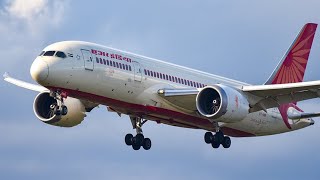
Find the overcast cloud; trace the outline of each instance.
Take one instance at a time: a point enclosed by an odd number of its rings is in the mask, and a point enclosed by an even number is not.
[[[29,74],[30,65],[44,47],[56,41],[69,40],[81,40],[93,42],[136,53],[254,84],[264,83],[303,25],[308,22],[320,23],[320,0],[281,0],[257,1],[249,0],[211,1],[207,0],[199,1],[194,0],[182,1],[120,1],[32,0],[8,0],[0,2],[0,51],[1,59],[0,73],[10,72],[12,76],[34,83]],[[192,130],[166,126],[150,122],[144,126],[144,134],[152,139],[153,146],[150,151],[134,151],[123,142],[125,134],[133,131],[128,116],[119,117],[115,114],[107,112],[103,106],[92,111],[81,125],[73,128],[62,128],[49,126],[37,120],[33,113],[32,104],[36,93],[16,87],[0,80],[0,86],[2,97],[0,123],[0,179],[147,179],[307,179],[319,179],[318,169],[320,162],[319,121],[313,126],[294,132],[271,136],[250,138],[232,138],[232,146],[229,150],[221,149],[214,150],[203,142],[204,130]],[[305,80],[320,80],[320,35],[317,31],[306,74]],[[319,111],[319,99],[298,104],[306,111]]]

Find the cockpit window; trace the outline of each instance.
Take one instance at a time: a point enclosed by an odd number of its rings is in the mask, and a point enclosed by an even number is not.
[[[53,56],[55,53],[55,51],[47,51],[42,55],[45,56]]]
[[[39,55],[40,56],[42,56],[45,52],[46,51],[42,51]]]
[[[62,58],[66,58],[66,54],[64,52],[58,51],[57,51],[55,55],[56,56]]]

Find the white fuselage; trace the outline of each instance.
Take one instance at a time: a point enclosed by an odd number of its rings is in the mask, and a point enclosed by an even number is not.
[[[207,119],[196,112],[180,108],[160,97],[156,92],[162,88],[196,88],[200,89],[207,85],[222,84],[233,87],[240,87],[248,84],[184,67],[158,60],[117,50],[91,43],[75,41],[67,41],[53,44],[45,48],[44,51],[62,51],[66,53],[67,57],[63,59],[51,56],[40,56],[34,61],[33,66],[39,66],[38,64],[42,62],[46,62],[48,69],[48,74],[42,77],[37,80],[40,84],[50,89],[61,89],[67,92],[69,96],[76,98],[83,99],[108,106],[115,111],[121,113],[131,116],[138,116],[161,123],[182,127],[191,128],[196,128],[214,131],[214,126]],[[227,135],[234,136],[254,136],[276,134],[294,130],[309,126],[310,122],[306,120],[290,121],[291,129],[286,126],[277,108],[273,108],[266,111],[261,111],[250,113],[242,121],[235,123],[226,123],[221,125]]]

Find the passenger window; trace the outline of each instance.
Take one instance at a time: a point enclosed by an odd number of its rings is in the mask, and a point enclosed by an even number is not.
[[[106,60],[104,58],[103,61],[104,65],[106,65]]]
[[[101,57],[100,60],[100,64],[103,64],[103,61]]]
[[[128,72],[128,65],[126,65],[126,69]]]
[[[109,65],[109,60],[106,60],[108,67]]]
[[[129,71],[132,71],[131,68],[130,64],[129,67]]]
[[[170,80],[168,78],[168,75],[166,75],[166,80]]]
[[[112,61],[113,67],[116,67],[115,63],[116,62]]]
[[[43,56],[53,56],[55,53],[55,51],[48,51],[44,53]]]
[[[158,71],[157,73],[157,78],[160,78]]]
[[[147,75],[147,72],[145,68],[144,71],[145,75]]]
[[[57,51],[55,55],[56,56],[62,58],[66,58],[67,57],[65,53],[60,51]]]
[[[99,59],[100,58],[96,57],[96,62],[99,63]]]
[[[119,65],[117,61],[116,63],[116,67],[119,68]]]

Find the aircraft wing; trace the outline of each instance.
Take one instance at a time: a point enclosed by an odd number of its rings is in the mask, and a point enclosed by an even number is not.
[[[279,105],[289,103],[301,101],[314,98],[320,97],[320,81],[311,81],[307,82],[294,83],[282,84],[262,85],[244,86],[238,90],[243,92],[248,98],[251,107],[250,112],[254,112],[274,107],[278,107]],[[172,104],[183,109],[193,111],[197,110],[196,105],[196,97],[201,89],[162,89],[158,90],[158,95],[159,95]]]
[[[44,92],[49,91],[48,89],[42,86],[29,83],[13,78],[8,75],[8,73],[5,73],[3,76],[5,81],[6,81],[13,84],[18,86],[24,88],[35,91],[40,92]]]
[[[308,82],[293,83],[283,84],[259,85],[253,86],[243,86],[242,91],[247,94],[250,98],[249,97],[249,102],[251,106],[250,112],[253,112],[261,110],[265,110],[269,108],[276,107],[282,104],[301,101],[314,98],[320,97],[320,81],[310,81]]]
[[[183,89],[162,89],[158,90],[158,94],[173,105],[174,105],[185,110],[188,110],[193,111],[197,110],[196,105],[196,97],[199,91],[198,89],[192,88],[185,88]]]

